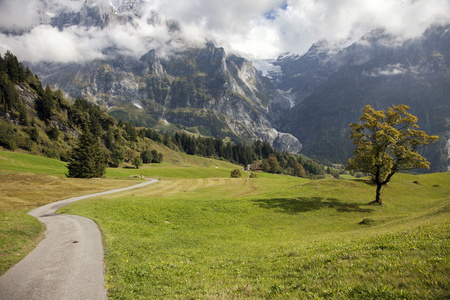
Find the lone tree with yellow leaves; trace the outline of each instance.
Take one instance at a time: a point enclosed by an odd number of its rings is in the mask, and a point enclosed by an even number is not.
[[[417,117],[407,112],[411,107],[403,105],[394,106],[386,111],[375,111],[370,105],[366,105],[360,118],[358,123],[350,124],[351,129],[351,138],[355,147],[354,154],[352,158],[348,160],[348,165],[347,170],[364,172],[372,175],[372,179],[376,185],[376,198],[373,204],[382,204],[381,190],[383,186],[389,182],[394,174],[400,171],[418,168],[429,168],[430,164],[426,159],[417,152],[418,149],[432,143],[437,141],[440,137],[427,135],[424,131],[418,130]]]

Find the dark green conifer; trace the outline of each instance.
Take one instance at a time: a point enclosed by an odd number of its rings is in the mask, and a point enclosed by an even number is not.
[[[104,156],[97,139],[93,136],[91,132],[86,129],[83,134],[79,138],[78,145],[74,149],[68,165],[68,172],[67,176],[77,178],[95,178],[102,177],[105,173],[106,166]]]

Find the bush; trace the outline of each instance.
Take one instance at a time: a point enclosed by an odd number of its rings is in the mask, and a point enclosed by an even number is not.
[[[233,178],[241,178],[242,176],[241,171],[238,169],[233,169],[235,170],[231,171],[230,177]]]
[[[252,172],[249,177],[252,178],[258,178],[258,174],[256,172]]]

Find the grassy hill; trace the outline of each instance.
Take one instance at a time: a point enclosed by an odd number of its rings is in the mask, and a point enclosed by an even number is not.
[[[87,193],[88,189],[105,189],[110,185],[127,185],[138,179],[132,176],[143,174],[162,178],[159,182],[141,189],[78,202],[63,209],[62,213],[80,214],[95,220],[101,228],[105,246],[106,280],[110,299],[386,299],[445,299],[449,297],[450,266],[449,261],[450,173],[419,175],[397,174],[384,193],[385,205],[381,207],[368,205],[374,196],[374,187],[366,180],[310,180],[295,177],[265,174],[256,179],[231,179],[228,174],[235,166],[224,162],[175,153],[162,164],[147,166],[139,170],[130,168],[108,169],[107,178],[89,180],[64,178],[64,166],[58,162],[40,161],[28,155],[0,151],[0,176],[2,181],[0,197],[0,265],[2,273],[33,247],[43,229],[37,220],[25,215],[25,211],[38,204],[26,191],[35,195],[54,195],[46,200],[54,202],[59,195],[55,192],[62,186],[69,185],[65,194]],[[14,194],[19,194],[13,202],[10,197]],[[122,180],[108,179],[119,176]]]

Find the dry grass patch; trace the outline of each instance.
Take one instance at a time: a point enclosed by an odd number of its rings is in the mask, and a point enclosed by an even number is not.
[[[81,195],[89,194],[132,185],[137,183],[135,181],[125,180],[91,179],[71,179],[58,177],[44,174],[30,173],[23,173],[3,171],[0,174],[0,207],[0,211],[27,210],[60,200]]]

